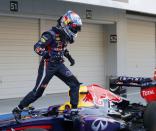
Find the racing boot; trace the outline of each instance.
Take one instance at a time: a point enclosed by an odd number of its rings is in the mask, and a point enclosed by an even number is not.
[[[76,131],[80,131],[80,126],[81,128],[82,122],[80,116],[78,113],[79,113],[78,109],[71,109],[70,118],[72,120],[73,124],[73,130]]]
[[[73,116],[77,116],[78,114],[78,109],[76,108],[72,109],[71,108],[71,112],[70,115]]]
[[[79,120],[78,109],[76,108],[72,109],[71,110],[70,115],[70,119],[73,121],[77,121],[78,118]]]
[[[78,118],[78,109],[71,109],[70,112],[68,112],[64,114],[64,118],[67,120],[73,121]]]
[[[15,107],[12,111],[12,113],[14,116],[16,121],[20,120],[21,119],[21,115],[22,111],[19,107]]]

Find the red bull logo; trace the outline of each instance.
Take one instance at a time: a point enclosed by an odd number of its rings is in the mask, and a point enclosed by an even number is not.
[[[86,101],[93,101],[94,104],[98,106],[105,106],[104,100],[107,99],[112,102],[118,103],[122,101],[122,98],[105,89],[106,88],[103,88],[98,85],[92,84],[94,85],[87,86],[87,88],[89,92],[84,99]]]
[[[89,93],[88,92],[83,100],[85,102],[93,102],[93,98],[91,94]]]

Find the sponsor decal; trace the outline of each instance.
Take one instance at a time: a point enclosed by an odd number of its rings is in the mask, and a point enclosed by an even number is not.
[[[43,35],[42,38],[44,38],[47,42],[48,38]]]
[[[142,95],[145,96],[154,95],[156,93],[152,90],[148,90],[146,91],[142,91]]]
[[[120,97],[105,89],[100,87],[101,86],[95,85],[91,85],[93,86],[89,86],[88,89],[88,90],[92,97],[89,96],[89,95],[85,97],[89,97],[84,99],[86,100],[90,100],[92,99],[95,105],[100,106],[107,106],[105,101],[107,98],[108,102],[107,105],[109,102],[113,102],[118,103],[122,101],[121,97]]]
[[[150,87],[150,88],[147,87],[143,89],[141,89],[141,96],[148,102],[156,101],[156,90],[155,85],[154,87]]]
[[[67,77],[74,75],[70,72],[72,71],[67,70],[66,72],[66,76],[69,76]]]
[[[100,118],[96,119],[92,124],[91,127],[93,130],[94,131],[101,131],[106,129],[108,125],[108,121],[106,121],[106,120],[102,118]]]
[[[92,102],[93,101],[93,97],[92,96],[90,93],[87,93],[83,100],[85,102]]]
[[[98,118],[94,121],[93,122],[91,126],[92,130],[95,131],[102,131],[106,129],[107,129],[108,125],[108,122],[111,122],[112,123],[117,121],[107,118]]]
[[[41,41],[41,42],[45,43],[46,41],[42,36]]]
[[[60,37],[56,37],[56,40],[59,41],[61,40]]]

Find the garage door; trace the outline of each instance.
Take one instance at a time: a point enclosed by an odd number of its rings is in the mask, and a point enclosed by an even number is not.
[[[147,22],[131,20],[128,20],[128,31],[127,56],[127,74],[133,76],[141,76],[152,77],[155,65],[155,23],[151,22]]]
[[[97,83],[103,85],[105,84],[105,51],[104,36],[104,32],[103,25],[89,24],[84,24],[82,30],[82,32],[78,34],[78,38],[77,36],[76,41],[73,45],[69,45],[69,50],[76,62],[75,66],[71,67],[70,68],[68,60],[66,60],[65,64],[68,66],[73,73],[79,80],[81,82],[85,84]],[[47,90],[46,89],[46,93],[61,92],[67,91],[68,89],[66,85],[58,79],[54,77],[51,81]],[[48,30],[52,25],[56,25],[56,22],[49,20],[47,20],[46,23],[46,30]]]
[[[126,54],[127,60],[126,67],[127,71],[127,75],[132,76],[136,76],[153,77],[154,68],[155,64],[155,24],[152,22],[137,21],[133,20],[128,20],[128,26],[127,30],[128,32],[127,49],[127,56]],[[136,100],[144,103],[145,102],[140,96],[140,90],[141,89],[133,87],[135,88],[128,88],[128,97],[131,101],[136,102]]]
[[[33,48],[34,43],[38,40],[39,33],[39,23],[37,19],[30,19],[11,17],[2,17],[1,15],[0,20],[0,99],[5,98],[18,97],[23,96],[34,87],[34,83],[36,78],[36,69],[38,66],[38,58],[36,54],[34,53]]]

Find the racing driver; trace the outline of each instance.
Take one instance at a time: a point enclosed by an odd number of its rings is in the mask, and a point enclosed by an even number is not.
[[[79,94],[79,88],[80,84],[78,80],[64,64],[64,55],[70,61],[71,65],[74,65],[75,61],[74,60],[69,53],[70,52],[66,49],[68,44],[70,44],[74,43],[74,39],[77,35],[77,33],[81,31],[82,22],[81,19],[78,14],[72,11],[67,11],[64,15],[59,18],[57,26],[53,27],[48,31],[44,32],[39,40],[34,46],[34,50],[38,55],[42,56],[42,57],[38,71],[38,75],[36,83],[35,88],[24,97],[21,101],[18,106],[13,109],[12,113],[14,114],[16,120],[21,118],[21,113],[24,108],[29,106],[32,103],[42,96],[43,93],[49,82],[54,75],[61,79],[64,82],[70,87],[70,102],[72,107],[71,111],[71,115],[75,115],[76,114],[78,110],[77,109]]]

